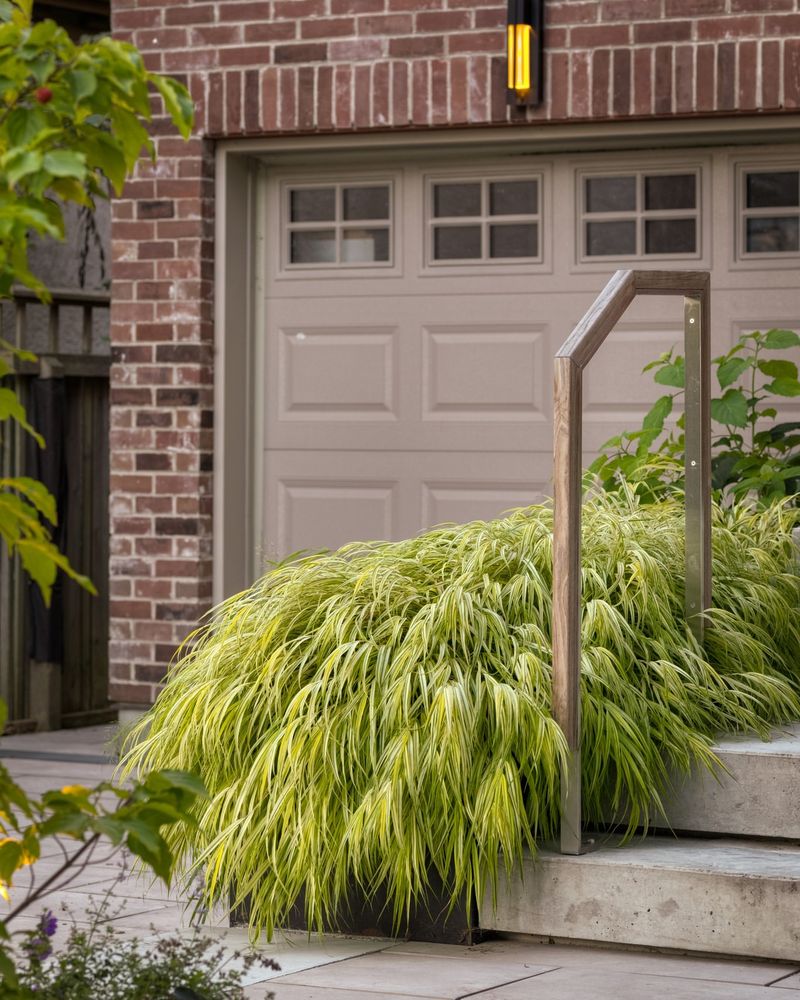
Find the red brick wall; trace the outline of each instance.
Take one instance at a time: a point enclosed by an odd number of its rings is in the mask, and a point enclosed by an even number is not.
[[[504,0],[112,0],[115,36],[133,41],[144,53],[149,67],[185,78],[197,103],[197,135],[186,145],[161,121],[155,122],[159,159],[156,167],[144,162],[114,209],[111,531],[112,697],[126,702],[151,701],[173,650],[208,605],[211,594],[213,159],[213,137],[497,124],[516,121],[554,122],[800,109],[800,0],[546,0],[546,100],[539,109],[518,111],[505,106]]]

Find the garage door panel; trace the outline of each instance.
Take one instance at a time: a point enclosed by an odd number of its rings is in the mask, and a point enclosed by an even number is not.
[[[280,421],[377,421],[396,420],[397,380],[397,343],[400,335],[397,327],[356,326],[328,327],[306,325],[302,327],[282,327],[279,333],[278,394],[279,417]]]
[[[512,508],[536,502],[550,491],[551,457],[517,453],[474,452],[446,453],[387,452],[371,454],[367,461],[359,451],[272,451],[265,453],[264,536],[268,541],[263,558],[275,559],[301,549],[334,548],[353,540],[402,539],[440,522],[493,518]]]
[[[546,362],[543,330],[512,324],[487,324],[474,326],[465,325],[427,326],[422,331],[423,420],[428,421],[548,421],[544,411]]]

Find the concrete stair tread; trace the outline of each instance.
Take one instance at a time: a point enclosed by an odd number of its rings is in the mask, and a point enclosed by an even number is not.
[[[618,866],[716,873],[724,875],[788,879],[800,881],[800,847],[765,841],[743,841],[730,838],[695,838],[657,836],[622,844],[620,837],[599,839],[593,848],[583,855],[569,859],[574,864],[594,866]],[[554,851],[541,851],[538,857],[563,860],[564,856]]]
[[[794,723],[773,731],[770,740],[765,741],[753,734],[730,735],[722,738],[715,744],[715,752],[722,753],[752,754],[770,756],[794,756],[800,758],[800,723]]]

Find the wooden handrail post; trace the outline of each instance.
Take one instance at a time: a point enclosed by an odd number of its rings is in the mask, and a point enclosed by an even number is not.
[[[580,723],[582,430],[582,372],[637,294],[684,296],[686,528],[685,582],[685,614],[694,634],[702,643],[704,623],[702,612],[711,606],[710,281],[708,272],[664,271],[617,271],[556,355],[554,395],[554,510],[552,639],[553,659],[553,715],[565,735],[569,754],[561,775],[561,853],[580,854],[583,849],[581,830],[581,728]]]

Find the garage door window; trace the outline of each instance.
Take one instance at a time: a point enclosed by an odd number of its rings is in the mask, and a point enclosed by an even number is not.
[[[581,206],[581,258],[586,261],[602,258],[675,257],[695,257],[699,255],[699,172],[683,170],[679,172],[639,172],[583,174],[579,178],[579,195]]]
[[[391,235],[392,189],[389,183],[350,184],[290,186],[286,188],[287,242],[287,260],[290,267],[321,267],[378,266],[391,264]]]
[[[541,260],[540,237],[541,211],[541,177],[451,179],[430,181],[428,189],[428,212],[429,262],[436,265],[471,262],[537,262]]]
[[[741,257],[752,257],[798,255],[800,251],[800,169],[789,169],[780,166],[772,170],[761,167],[756,169],[743,168],[740,172],[740,237]]]

